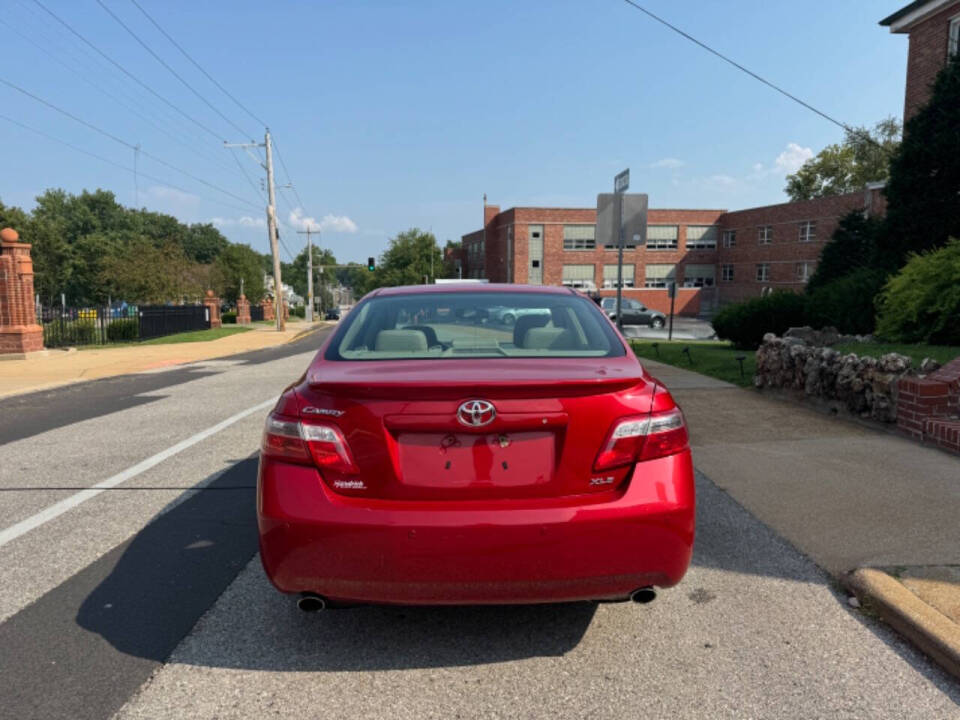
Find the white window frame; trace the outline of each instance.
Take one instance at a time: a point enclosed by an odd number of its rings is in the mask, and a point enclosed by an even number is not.
[[[770,263],[758,263],[756,266],[756,273],[755,278],[757,282],[769,282],[770,276],[770,269],[771,267]]]
[[[736,246],[736,230],[724,230],[722,234],[722,244],[724,248],[731,248]]]
[[[563,225],[563,251],[591,251],[596,249],[595,226],[586,224],[580,225],[574,225]],[[569,227],[571,229],[576,228],[580,230],[585,228],[589,228],[593,230],[593,237],[567,237]],[[572,232],[569,234],[578,234]]]
[[[772,244],[774,235],[774,230],[772,225],[764,225],[758,227],[758,245],[767,245]]]
[[[616,279],[617,271],[616,273],[617,264],[604,264],[603,269],[602,286],[606,289],[616,289],[617,285]],[[623,288],[635,288],[635,266],[632,264],[623,264]],[[609,268],[612,268],[612,278],[607,277]]]
[[[808,220],[800,223],[798,234],[798,242],[805,243],[814,242],[816,239],[816,233],[817,225],[816,221]]]
[[[734,264],[721,264],[721,282],[733,282],[734,278]]]
[[[704,264],[695,264],[697,263],[684,266],[684,278],[682,287],[692,288],[713,287],[716,282],[716,269],[714,265]],[[691,268],[695,268],[699,265],[711,268],[712,272],[710,276],[699,274],[693,275],[688,273],[692,272]]]
[[[676,282],[676,264],[670,263],[652,263],[645,266],[645,273],[644,288],[666,288],[670,282]],[[665,265],[672,268],[672,271],[668,272],[667,275],[660,277],[650,277],[647,273],[651,265]]]
[[[813,273],[814,263],[807,261],[800,261],[796,263],[796,274],[797,280],[804,283],[808,282]]]
[[[595,281],[596,269],[594,264],[590,263],[564,263],[561,268],[561,284],[566,287],[581,288],[585,287],[590,288],[595,287]],[[564,278],[565,271],[567,267],[590,268],[590,272],[589,277]]]
[[[651,225],[648,228],[646,250],[660,251],[665,250],[677,250],[679,239],[679,225]],[[673,239],[659,239],[651,237],[650,229],[655,227],[660,228],[673,228],[675,232]]]
[[[690,250],[717,249],[717,236],[719,228],[717,225],[687,225],[687,236],[685,244],[685,249]],[[706,232],[699,238],[691,241],[689,234],[691,228],[703,228]],[[712,241],[706,241],[702,238],[709,236],[711,227],[714,231]]]
[[[948,43],[947,56],[950,58],[960,53],[960,14],[950,20],[948,35]]]

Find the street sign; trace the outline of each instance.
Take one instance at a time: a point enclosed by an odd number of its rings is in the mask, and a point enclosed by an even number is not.
[[[632,246],[642,246],[646,244],[647,230],[648,196],[644,194],[624,194],[602,193],[597,195],[597,222],[595,235],[597,246],[619,247],[619,222],[622,218],[623,236],[625,244]]]
[[[630,174],[629,168],[615,176],[614,189],[615,193],[621,194],[626,192],[629,188]]]

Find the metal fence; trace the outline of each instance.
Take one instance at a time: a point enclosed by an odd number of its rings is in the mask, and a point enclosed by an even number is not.
[[[38,313],[43,329],[44,345],[49,348],[131,342],[188,331],[206,329],[210,327],[207,310],[203,305],[189,306],[115,305],[83,308],[52,306],[38,306]]]
[[[262,306],[258,305],[251,305],[250,309],[251,321],[264,321],[264,310]]]
[[[165,336],[177,333],[210,328],[209,311],[204,305],[165,306],[161,305],[139,307],[139,335],[141,340]]]

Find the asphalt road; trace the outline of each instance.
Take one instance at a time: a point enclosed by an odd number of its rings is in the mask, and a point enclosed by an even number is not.
[[[822,571],[701,475],[698,479],[698,535],[693,566],[683,583],[648,606],[582,604],[515,608],[351,609],[306,616],[271,588],[258,564],[252,500],[257,446],[266,409],[279,392],[305,369],[320,338],[315,336],[283,348],[157,373],[100,381],[0,402],[0,718],[392,718],[515,717],[786,718],[960,718],[960,687],[873,618],[849,608]]]

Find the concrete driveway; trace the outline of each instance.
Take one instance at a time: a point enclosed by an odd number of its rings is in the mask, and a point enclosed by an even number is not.
[[[704,340],[716,338],[716,334],[709,320],[699,318],[679,317],[674,317],[673,332],[673,340]],[[669,317],[667,321],[668,326],[658,329],[647,326],[624,326],[623,333],[626,338],[637,338],[665,340],[669,337]]]

